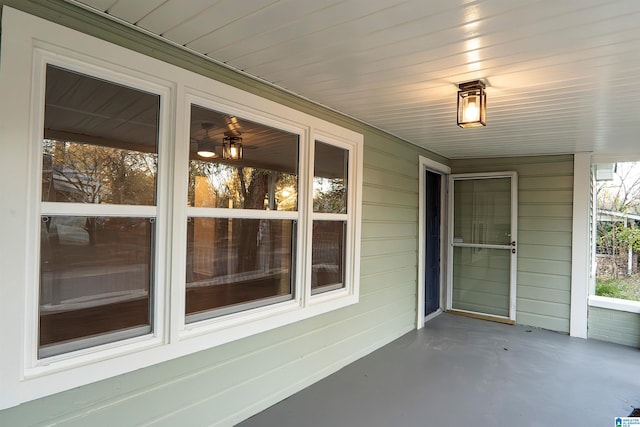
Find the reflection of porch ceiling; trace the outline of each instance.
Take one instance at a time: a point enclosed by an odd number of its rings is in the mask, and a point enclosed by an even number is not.
[[[156,152],[158,96],[50,66],[47,71],[47,83],[44,138],[146,152]],[[298,160],[297,151],[298,135],[237,117],[237,130],[243,138],[244,156],[241,161],[224,161],[219,158],[208,160],[199,157],[190,145],[208,138],[215,144],[216,151],[220,153],[225,132],[229,132],[228,115],[194,106],[191,119],[189,148],[191,160],[212,161],[296,174]],[[331,177],[342,176],[342,160],[337,158],[316,171],[320,176]]]

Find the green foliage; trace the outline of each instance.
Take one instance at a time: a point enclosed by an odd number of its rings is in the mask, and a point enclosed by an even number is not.
[[[634,228],[625,227],[622,222],[618,222],[614,223],[610,222],[600,221],[597,228],[597,242],[602,252],[613,254],[626,252],[630,247],[636,252],[640,251],[640,228]]]
[[[614,298],[623,298],[625,286],[619,279],[609,279],[597,278],[596,289],[596,295]]]
[[[597,277],[596,282],[596,295],[614,298],[629,300],[640,301],[640,274],[636,274],[631,276],[620,279],[616,279]]]
[[[636,228],[622,228],[618,234],[618,238],[622,245],[627,249],[630,247],[635,251],[640,251],[640,229]]]

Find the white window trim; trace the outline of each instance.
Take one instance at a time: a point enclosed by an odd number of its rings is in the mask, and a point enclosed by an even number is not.
[[[358,302],[363,135],[222,83],[5,6],[2,12],[2,58],[0,62],[0,96],[13,102],[0,104],[3,155],[0,159],[0,188],[7,208],[0,211],[0,230],[4,242],[13,242],[0,248],[0,270],[3,274],[0,322],[13,326],[3,328],[3,348],[12,350],[0,352],[0,409],[193,353],[346,306]],[[275,213],[276,217],[299,220],[299,255],[296,272],[298,290],[296,299],[187,325],[184,324],[185,250],[187,208],[186,203],[186,166],[188,153],[181,141],[188,135],[190,101],[194,96],[221,105],[220,110],[281,128],[292,129],[301,134],[299,200],[309,200],[313,160],[311,150],[315,139],[349,148],[349,194],[347,248],[347,283],[345,288],[311,297],[307,280],[311,240],[308,231],[312,216],[301,203],[298,212]],[[157,237],[166,241],[156,248],[157,270],[154,333],[38,361],[33,357],[38,285],[38,235],[41,208],[50,213],[151,215],[158,219]],[[97,207],[42,203],[39,198],[40,142],[42,131],[44,81],[36,70],[43,60],[133,87],[151,88],[150,92],[160,94],[162,108],[159,154],[157,207]],[[231,214],[241,216],[262,214],[239,211]],[[211,217],[222,213],[210,212]]]
[[[38,231],[41,215],[62,215],[124,217],[152,217],[156,219],[154,258],[154,283],[150,284],[153,297],[153,317],[151,323],[153,332],[142,337],[136,337],[37,360],[38,336],[37,330],[39,311],[37,302],[39,290],[37,268],[32,267],[29,272],[33,275],[26,285],[28,309],[25,333],[26,342],[24,374],[26,378],[36,377],[67,365],[69,357],[91,360],[97,349],[112,350],[127,342],[137,346],[142,340],[153,346],[159,344],[159,337],[164,337],[165,311],[161,309],[165,304],[166,262],[166,212],[169,198],[167,192],[169,181],[167,177],[171,166],[170,139],[170,127],[172,112],[167,102],[173,89],[171,84],[156,78],[138,75],[132,76],[130,71],[96,60],[84,62],[81,57],[61,48],[51,50],[39,48],[40,43],[34,43],[33,56],[33,77],[30,129],[32,133],[30,149],[29,167],[30,175],[28,194],[32,200],[41,201],[41,187],[37,178],[42,177],[42,145],[33,141],[42,141],[44,131],[41,125],[44,121],[44,96],[47,65],[52,65],[151,93],[160,96],[156,206],[109,205],[72,203],[40,202],[38,207],[29,211],[28,221]],[[35,267],[40,264],[40,252],[39,239],[32,238],[27,241],[28,259],[33,259]]]
[[[625,300],[623,299],[600,296],[594,295],[590,295],[588,299],[589,306],[594,307],[604,308],[614,310],[640,314],[640,301]]]
[[[447,208],[448,210],[447,195],[448,176],[451,174],[451,168],[448,166],[420,155],[418,158],[419,168],[419,215],[418,238],[418,286],[416,294],[417,298],[416,325],[416,329],[420,329],[424,327],[425,322],[440,314],[446,306],[447,263],[448,249],[448,234],[447,232],[448,222]],[[436,312],[425,317],[424,313],[425,309],[425,272],[426,264],[425,243],[426,227],[425,218],[426,204],[425,175],[426,171],[434,172],[440,175],[441,179],[440,192],[440,241],[440,307]]]
[[[345,285],[340,288],[312,294],[310,286],[306,287],[304,298],[308,305],[323,304],[341,298],[353,299],[357,302],[359,290],[358,286],[359,268],[359,240],[360,231],[359,227],[360,221],[354,221],[355,216],[359,218],[359,208],[361,204],[361,191],[356,184],[362,182],[362,159],[358,157],[362,151],[356,149],[352,142],[339,135],[330,133],[319,129],[313,129],[310,140],[311,144],[314,148],[317,141],[347,150],[348,154],[347,168],[348,172],[347,187],[347,214],[313,212],[313,179],[310,179],[307,185],[307,207],[309,220],[307,224],[306,234],[311,241],[313,221],[334,221],[341,222],[346,221],[347,225],[345,248]],[[305,274],[305,283],[311,283],[312,271],[309,261]],[[315,152],[309,154],[309,167],[312,177],[314,168]],[[312,242],[308,242],[307,247],[306,259],[311,261],[312,253]]]
[[[640,301],[634,301],[595,295],[595,272],[596,268],[595,255],[595,246],[588,255],[592,257],[592,270],[588,282],[586,292],[583,286],[578,286],[575,290],[575,297],[581,302],[585,295],[589,307],[596,307],[625,312],[640,314]],[[591,171],[592,164],[599,163],[610,163],[626,161],[633,161],[628,159],[640,158],[640,154],[627,154],[621,157],[620,155],[593,155],[590,153],[578,153],[576,156],[580,155],[580,159],[576,158],[574,169],[574,176],[580,173],[582,179],[574,183],[574,195],[578,190],[589,194],[589,188],[584,188],[586,179],[584,176],[587,168]],[[596,217],[597,203],[594,199],[592,216],[593,220],[593,227],[591,231],[594,235],[594,247],[597,230]],[[578,313],[579,318],[583,323],[587,323],[588,314],[584,314],[584,310],[580,309]],[[595,185],[595,181],[589,178],[589,185]],[[574,223],[576,214],[581,215],[574,207]],[[574,294],[573,283],[572,284],[572,299]],[[582,251],[578,251],[578,256],[583,255]],[[572,310],[572,319],[574,314]]]

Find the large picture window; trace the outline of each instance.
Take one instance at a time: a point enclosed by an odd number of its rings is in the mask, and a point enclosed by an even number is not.
[[[201,75],[79,33],[4,6],[3,10],[0,91],[10,102],[0,103],[0,124],[4,152],[0,159],[0,193],[7,208],[0,215],[0,234],[11,246],[0,259],[3,281],[0,322],[10,326],[4,335],[0,369],[0,409],[207,349],[357,303],[359,279],[359,245],[363,136],[340,126]]]
[[[152,328],[153,279],[156,185],[160,96],[48,64],[46,78],[42,160],[39,318],[38,356],[42,358],[151,332]]]

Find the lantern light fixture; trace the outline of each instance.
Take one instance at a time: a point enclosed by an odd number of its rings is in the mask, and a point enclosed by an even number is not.
[[[222,154],[224,160],[237,160],[242,159],[243,155],[242,137],[234,135],[225,135],[223,142],[223,150]]]
[[[485,89],[486,85],[480,80],[458,84],[459,90],[457,97],[457,124],[462,128],[469,128],[486,126],[486,94]]]

